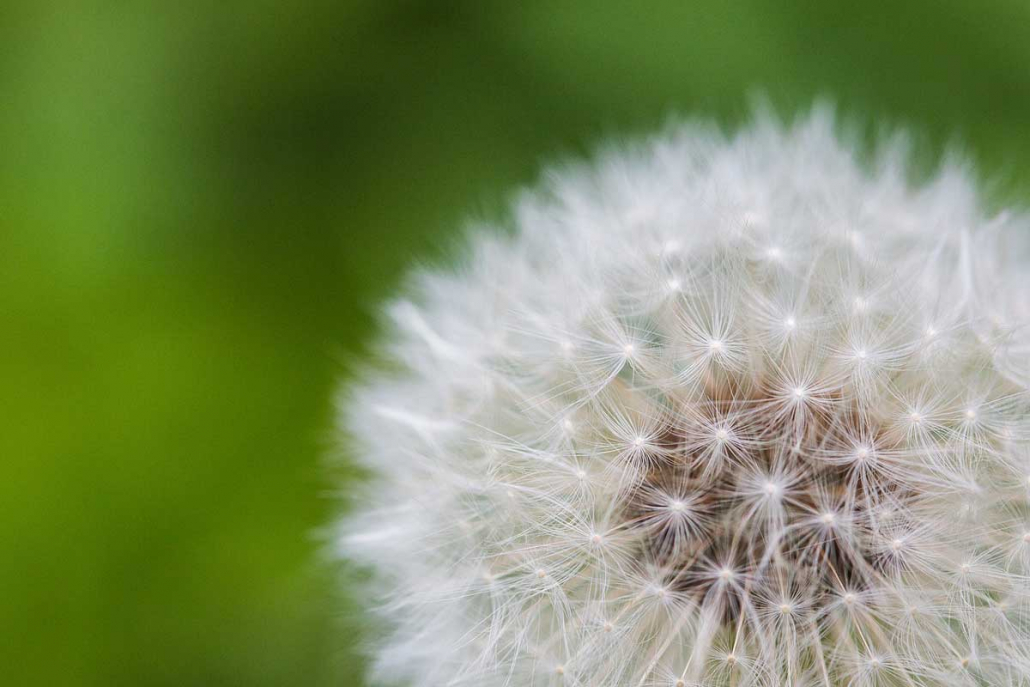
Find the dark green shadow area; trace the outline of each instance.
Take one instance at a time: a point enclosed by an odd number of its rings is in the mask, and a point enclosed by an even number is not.
[[[396,288],[406,265],[446,260],[466,218],[498,217],[513,188],[533,181],[543,162],[587,153],[598,140],[648,132],[676,113],[706,115],[732,127],[747,117],[749,93],[761,92],[787,114],[828,95],[850,116],[912,127],[927,165],[947,142],[958,141],[976,164],[994,202],[1026,202],[1030,176],[1030,6],[1023,1],[722,2],[277,2],[8,0],[0,9],[0,657],[5,685],[360,685],[362,621],[348,596],[348,580],[320,561],[316,531],[338,508],[330,494],[349,475],[346,460],[331,462],[332,393],[373,346],[375,304]]]

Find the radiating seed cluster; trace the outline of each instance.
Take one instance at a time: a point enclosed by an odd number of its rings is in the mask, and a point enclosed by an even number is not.
[[[374,679],[383,684],[492,687],[883,686],[1030,686],[1030,354],[1027,222],[1021,215],[986,215],[960,167],[946,164],[927,184],[909,184],[901,141],[891,141],[864,167],[836,138],[831,115],[819,111],[790,128],[763,117],[732,139],[695,124],[552,174],[543,188],[524,194],[513,208],[514,232],[478,231],[462,271],[422,273],[390,308],[392,330],[384,342],[386,365],[341,397],[343,428],[372,476],[340,530],[341,555],[371,567],[370,600],[384,622],[373,649]]]

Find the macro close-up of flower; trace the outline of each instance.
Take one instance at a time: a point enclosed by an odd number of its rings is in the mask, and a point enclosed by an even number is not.
[[[1030,687],[1030,68],[1030,3],[1026,0],[653,0],[644,4],[577,0],[178,0],[5,0],[0,11],[0,628],[0,682],[22,687]]]
[[[698,121],[677,124],[644,141],[606,147],[590,160],[552,167],[535,188],[521,192],[497,228],[472,227],[466,257],[454,270],[420,270],[391,304],[376,363],[340,394],[340,425],[346,443],[370,476],[351,489],[353,505],[338,525],[337,550],[371,572],[366,594],[380,629],[368,641],[375,684],[438,686],[688,687],[1030,685],[1030,453],[1028,223],[1026,215],[986,210],[969,170],[950,157],[929,177],[914,180],[904,136],[886,137],[871,155],[861,155],[826,107],[790,124],[761,113],[734,133]]]

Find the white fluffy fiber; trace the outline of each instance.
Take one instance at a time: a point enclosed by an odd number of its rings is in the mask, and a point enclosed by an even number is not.
[[[865,166],[839,141],[830,112],[818,110],[791,127],[764,116],[731,138],[706,125],[686,124],[641,144],[610,151],[589,164],[556,170],[512,207],[513,232],[478,231],[461,271],[421,273],[389,310],[392,326],[382,342],[385,364],[343,395],[340,420],[354,454],[371,473],[340,526],[339,551],[373,571],[368,597],[384,628],[372,647],[375,683],[429,687],[860,686],[1030,686],[1030,444],[1027,219],[1017,214],[985,215],[968,174],[948,163],[927,184],[909,184],[903,143],[889,143]]]

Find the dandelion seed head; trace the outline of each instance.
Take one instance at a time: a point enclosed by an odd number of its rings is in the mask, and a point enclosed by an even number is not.
[[[388,309],[382,367],[345,389],[339,414],[353,454],[370,474],[339,524],[339,554],[371,571],[368,593],[383,629],[373,641],[373,680],[412,687],[532,687],[547,685],[720,687],[1030,685],[1030,326],[1030,220],[1016,212],[993,216],[984,209],[966,170],[949,161],[924,185],[912,186],[901,150],[889,143],[869,165],[838,141],[832,116],[821,110],[789,127],[763,116],[732,138],[692,124],[557,173],[515,201],[510,232],[475,233],[461,271],[423,271]]]

